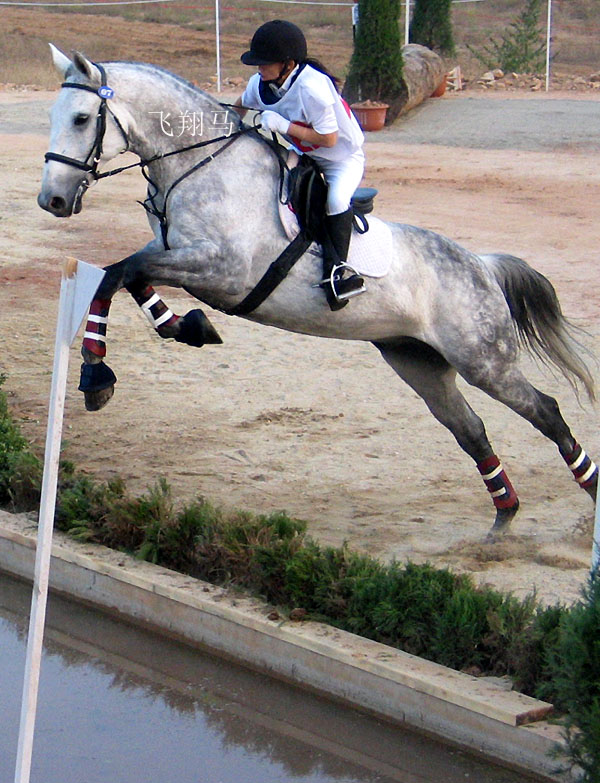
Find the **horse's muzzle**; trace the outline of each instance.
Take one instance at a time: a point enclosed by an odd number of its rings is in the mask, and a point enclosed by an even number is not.
[[[78,185],[72,196],[59,195],[43,187],[37,198],[38,205],[43,209],[58,217],[69,217],[73,214],[77,214],[81,211],[82,205],[82,198],[89,186],[87,179],[83,179]]]

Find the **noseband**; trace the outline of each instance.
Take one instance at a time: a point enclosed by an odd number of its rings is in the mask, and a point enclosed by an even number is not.
[[[50,160],[61,162],[91,174],[95,181],[98,177],[98,167],[102,154],[104,137],[106,129],[106,113],[110,112],[126,143],[126,152],[129,147],[128,138],[121,124],[116,116],[108,106],[107,101],[114,96],[114,91],[107,85],[105,68],[101,65],[94,63],[101,76],[101,86],[97,88],[83,84],[64,82],[60,87],[65,88],[79,89],[91,92],[99,96],[100,102],[96,119],[96,133],[92,147],[84,162],[76,159],[53,152],[46,152],[45,157],[46,162]]]

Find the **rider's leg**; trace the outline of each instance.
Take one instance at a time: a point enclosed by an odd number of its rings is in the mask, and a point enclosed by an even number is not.
[[[323,170],[328,187],[325,222],[326,237],[324,239],[324,279],[330,279],[332,270],[336,266],[346,263],[352,233],[353,215],[350,203],[353,194],[360,183],[364,169],[364,155],[360,152],[343,161],[318,161]],[[335,276],[333,285],[325,286],[328,302],[332,310],[337,310],[347,304],[347,296],[365,291],[363,279],[356,274],[345,275],[345,269],[340,269]]]

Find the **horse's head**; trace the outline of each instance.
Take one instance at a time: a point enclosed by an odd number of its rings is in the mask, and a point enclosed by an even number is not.
[[[46,156],[41,188],[38,198],[38,205],[58,217],[68,217],[80,211],[82,198],[88,187],[95,181],[99,162],[107,160],[128,149],[126,111],[115,112],[113,107],[117,99],[112,88],[107,83],[104,68],[92,62],[79,53],[74,53],[72,61],[50,43],[54,64],[63,79],[62,89],[51,111],[50,149]]]

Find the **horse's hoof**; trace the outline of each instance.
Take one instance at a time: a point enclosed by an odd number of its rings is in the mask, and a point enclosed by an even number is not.
[[[113,371],[101,361],[94,363],[84,363],[81,367],[80,383],[78,389],[84,393],[86,410],[91,411],[96,411],[102,408],[110,400],[114,393],[114,385],[117,380]]]
[[[96,411],[105,406],[112,397],[114,393],[114,386],[110,386],[102,390],[93,392],[84,392],[85,407],[87,411]]]
[[[196,347],[201,347],[207,344],[222,344],[222,339],[209,320],[201,309],[196,309],[189,312],[178,321],[179,330],[174,339],[179,342]]]
[[[497,509],[496,516],[494,524],[488,534],[486,540],[489,542],[495,542],[504,536],[509,530],[511,523],[519,508],[519,501],[517,499],[514,505],[508,508]]]
[[[117,379],[111,368],[102,361],[94,363],[83,363],[81,366],[79,390],[85,393],[94,392],[98,392],[113,386],[116,383]]]

